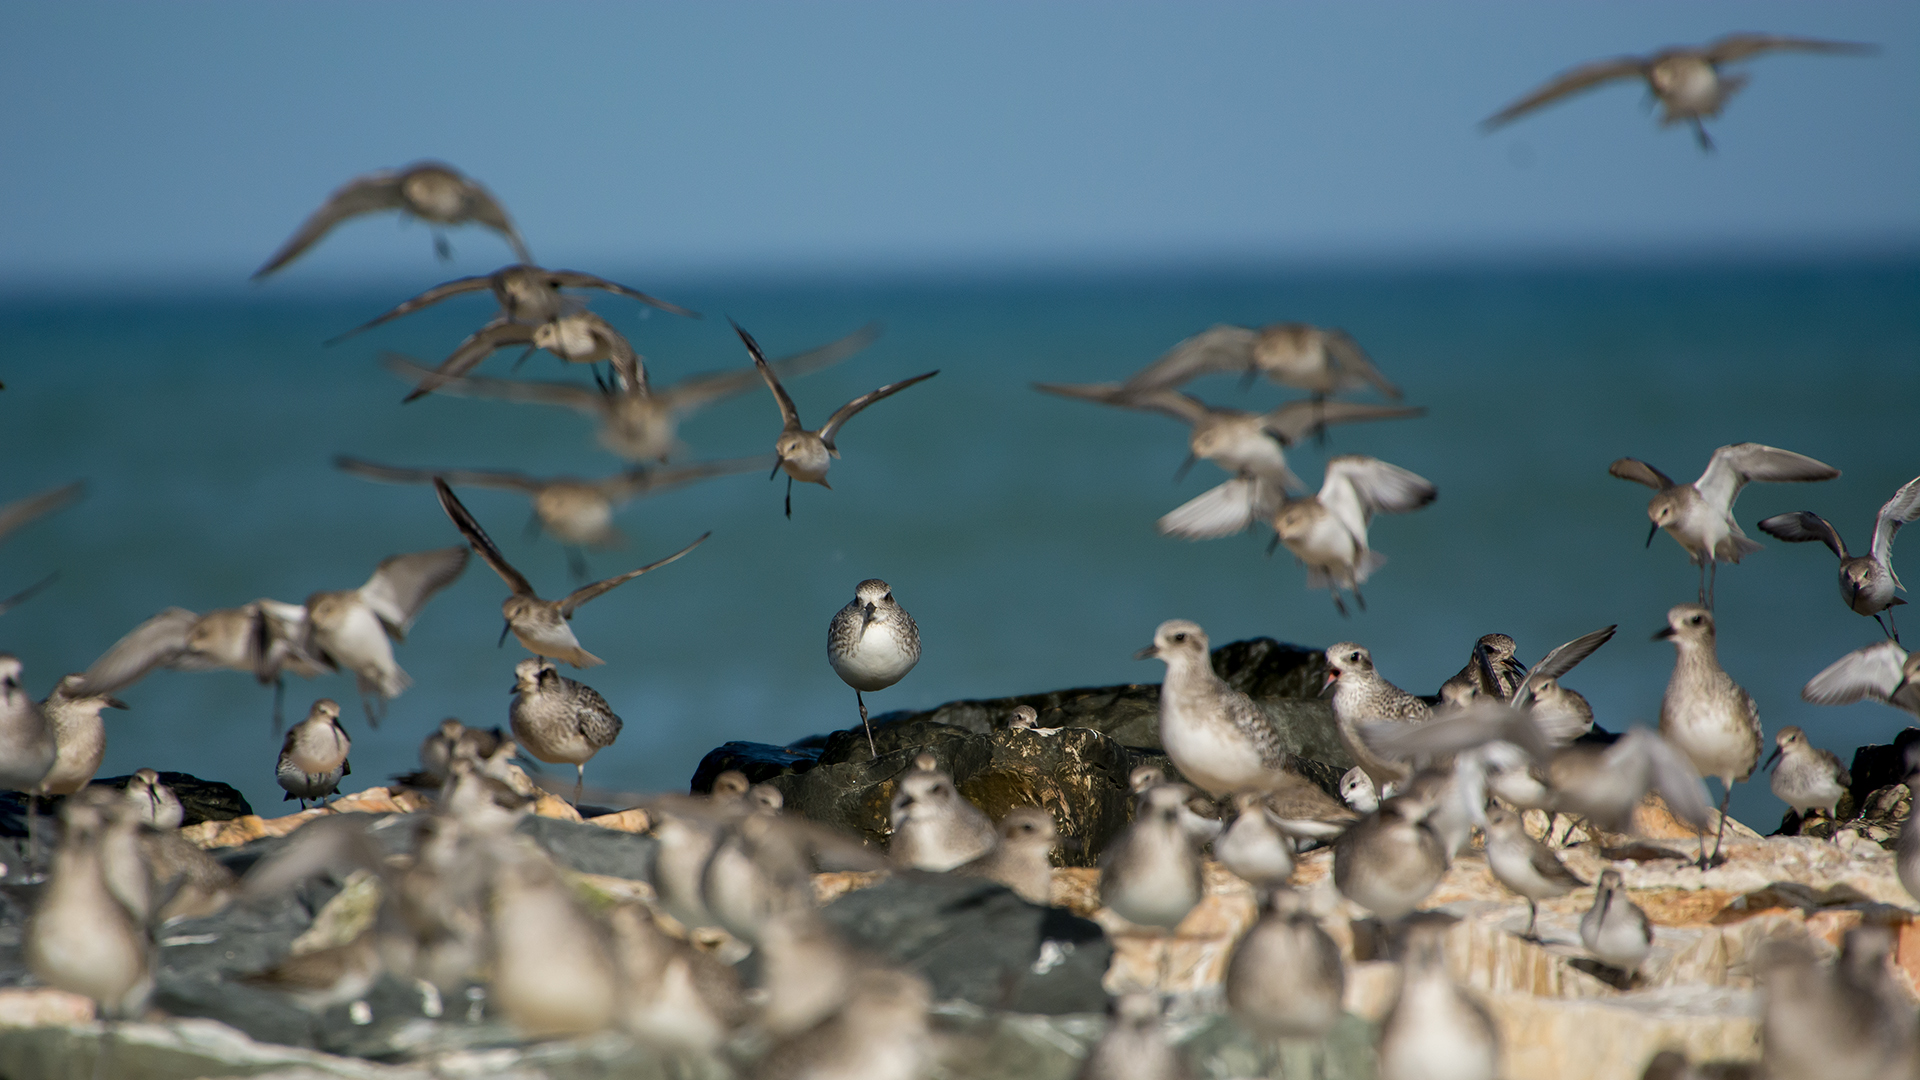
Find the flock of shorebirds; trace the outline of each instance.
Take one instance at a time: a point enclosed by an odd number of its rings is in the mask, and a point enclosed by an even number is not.
[[[864,348],[873,330],[774,363],[736,326],[753,366],[656,388],[632,343],[563,289],[599,289],[684,316],[686,309],[592,274],[536,267],[506,211],[480,184],[439,163],[359,177],[336,192],[254,276],[277,272],[351,216],[394,209],[439,227],[476,223],[503,235],[522,262],[431,289],[350,332],[358,333],[457,295],[490,290],[501,310],[434,368],[392,355],[385,362],[415,390],[559,405],[594,417],[603,443],[634,466],[601,482],[470,470],[409,469],[344,458],[339,467],[377,481],[430,484],[464,544],[386,558],[361,587],[207,611],[167,608],[35,702],[16,658],[0,654],[0,787],[63,799],[61,836],[24,943],[40,980],[91,997],[108,1017],[140,1017],[153,990],[158,925],[280,895],[313,876],[331,873],[377,891],[378,917],[351,943],[300,953],[248,978],[317,1012],[345,1004],[364,1023],[368,990],[384,975],[418,986],[423,1013],[438,1017],[451,994],[484,1003],[531,1038],[617,1029],[670,1051],[745,1047],[760,1076],[876,1079],[922,1075],[928,1064],[927,983],[849,947],[818,915],[811,876],[820,869],[907,868],[990,878],[1038,905],[1051,901],[1057,824],[1038,806],[989,820],[925,752],[896,777],[888,860],[841,833],[783,811],[780,791],[727,772],[707,795],[657,797],[645,803],[659,846],[653,900],[590,907],[553,860],[514,834],[540,793],[515,758],[575,765],[578,802],[587,761],[617,738],[622,722],[601,695],[558,670],[599,665],[568,624],[579,605],[691,553],[707,536],[648,564],[545,600],[456,496],[459,485],[503,487],[530,495],[539,528],[577,551],[619,543],[615,507],[667,487],[764,467],[795,480],[824,486],[841,428],[861,410],[938,373],[902,378],[855,399],[809,430],[782,384]],[[1649,792],[1700,834],[1700,867],[1721,857],[1727,798],[1713,810],[1702,777],[1718,777],[1726,793],[1760,766],[1764,740],[1755,702],[1717,663],[1712,605],[1715,569],[1759,549],[1732,516],[1745,483],[1830,480],[1838,470],[1800,454],[1747,442],[1717,449],[1698,481],[1680,484],[1636,458],[1614,461],[1612,474],[1656,489],[1646,513],[1702,567],[1698,602],[1673,607],[1660,633],[1677,651],[1658,726],[1607,739],[1585,699],[1560,679],[1613,636],[1614,626],[1583,635],[1525,666],[1511,637],[1489,633],[1432,698],[1389,683],[1364,645],[1344,641],[1325,650],[1326,688],[1342,742],[1355,762],[1335,799],[1296,770],[1269,713],[1216,675],[1205,630],[1183,619],[1164,622],[1139,657],[1161,659],[1160,740],[1184,784],[1149,766],[1134,773],[1135,815],[1101,859],[1100,902],[1141,932],[1169,934],[1202,900],[1204,850],[1257,891],[1262,913],[1235,948],[1224,985],[1227,1006],[1249,1029],[1270,1040],[1321,1039],[1342,1014],[1342,955],[1290,878],[1302,850],[1330,844],[1334,887],[1387,928],[1405,972],[1376,1049],[1384,1080],[1492,1078],[1499,1049],[1490,1017],[1441,962],[1442,920],[1418,908],[1479,829],[1491,873],[1530,906],[1524,937],[1535,940],[1538,903],[1588,887],[1559,857],[1566,844],[1629,831]],[[410,682],[392,653],[429,599],[459,577],[474,551],[506,582],[502,627],[533,655],[516,663],[509,733],[446,721],[426,739],[412,784],[438,792],[404,859],[383,858],[364,815],[320,815],[241,881],[181,836],[182,803],[146,768],[122,792],[89,785],[105,750],[101,711],[149,671],[235,669],[274,685],[277,722],[283,676],[352,671],[370,723]],[[1368,543],[1373,514],[1417,511],[1437,494],[1426,479],[1370,456],[1334,456],[1313,495],[1287,466],[1285,449],[1336,424],[1415,417],[1421,408],[1342,400],[1355,389],[1401,398],[1352,337],[1335,328],[1213,326],[1122,382],[1039,390],[1173,417],[1191,426],[1189,461],[1214,461],[1230,478],[1160,520],[1163,533],[1198,540],[1267,525],[1343,612],[1384,560]],[[1767,1077],[1920,1076],[1920,1029],[1887,980],[1891,931],[1872,924],[1850,932],[1835,963],[1785,942],[1765,955]],[[1811,512],[1778,513],[1758,527],[1783,541],[1823,541],[1839,556],[1842,599],[1881,624],[1886,640],[1848,654],[1807,683],[1805,698],[1826,704],[1874,698],[1920,716],[1920,659],[1898,643],[1893,536],[1920,513],[1920,476],[1880,508],[1868,553],[1854,556],[1828,521]],[[1708,45],[1578,67],[1494,116],[1490,125],[1614,78],[1642,77],[1674,121],[1701,127],[1744,82],[1718,65],[1769,50],[1860,51],[1847,43],[1737,34]],[[868,721],[864,694],[895,685],[920,659],[919,629],[885,581],[867,579],[829,623],[828,657]],[[775,398],[782,424],[772,456],[672,466],[678,416],[760,382]],[[1181,1076],[1155,993],[1124,996],[1082,1071],[1087,1078]],[[325,801],[347,772],[350,743],[337,702],[321,698],[287,734],[276,771],[289,799]],[[1608,869],[1579,928],[1582,947],[1628,986],[1651,950],[1655,928]],[[1792,726],[1776,735],[1772,789],[1798,813],[1834,815],[1850,781],[1841,762]],[[1310,395],[1263,413],[1209,406],[1180,387],[1220,371],[1267,379]],[[595,386],[481,378],[470,372],[494,352],[519,346],[590,366]],[[0,509],[0,537],[80,495],[72,484]],[[1920,829],[1909,823],[1898,840],[1899,879],[1920,898]],[[1022,705],[1003,723],[1045,733],[1039,713]],[[1907,784],[1920,784],[1920,739],[1907,753]],[[751,987],[731,962],[758,953]]]

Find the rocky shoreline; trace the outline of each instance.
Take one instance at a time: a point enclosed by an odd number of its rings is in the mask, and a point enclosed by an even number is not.
[[[1167,1026],[1196,1077],[1267,1075],[1299,1062],[1241,1031],[1219,1008],[1227,956],[1257,913],[1252,889],[1214,862],[1206,865],[1206,897],[1169,938],[1143,935],[1100,907],[1094,862],[1132,813],[1127,774],[1143,763],[1173,770],[1158,748],[1156,685],[1125,685],[951,704],[878,718],[875,754],[858,728],[779,747],[729,742],[708,754],[691,781],[697,793],[728,768],[780,790],[786,810],[884,845],[894,781],[917,753],[931,752],[968,798],[996,819],[1017,805],[1052,811],[1065,840],[1047,908],[982,879],[901,870],[818,873],[812,882],[825,919],[857,946],[925,977],[933,989],[932,1037],[937,1077],[1069,1078],[1104,1029],[1108,995],[1156,987],[1169,996]],[[1865,918],[1896,926],[1896,982],[1920,1003],[1920,922],[1884,848],[1908,809],[1889,747],[1862,747],[1840,826],[1819,821],[1804,835],[1763,836],[1730,822],[1727,864],[1702,872],[1684,863],[1693,835],[1652,804],[1641,808],[1636,838],[1582,835],[1564,859],[1585,880],[1613,867],[1657,927],[1654,950],[1639,980],[1623,991],[1583,953],[1576,923],[1593,898],[1590,888],[1540,905],[1541,944],[1522,940],[1527,905],[1494,881],[1476,847],[1463,852],[1424,906],[1456,918],[1445,937],[1449,971],[1489,1007],[1503,1038],[1503,1077],[1608,1080],[1637,1077],[1653,1054],[1671,1048],[1732,1075],[1759,1056],[1759,1002],[1749,962],[1762,941],[1801,934],[1828,951]],[[232,905],[214,915],[171,922],[160,933],[156,1009],[169,1019],[99,1024],[87,999],[31,985],[20,943],[39,885],[0,887],[0,1076],[90,1077],[103,1053],[105,1075],[151,1080],[205,1076],[338,1077],[721,1077],[737,1075],[764,1046],[668,1056],[617,1034],[529,1044],[475,999],[435,1001],[387,976],[368,993],[364,1015],[342,1003],[313,1016],[283,996],[239,981],[290,954],[347,942],[372,919],[365,880],[314,880],[271,905]],[[547,794],[518,830],[550,854],[588,905],[653,900],[658,843],[644,807],[588,816]],[[319,809],[267,820],[218,788],[182,778],[197,794],[184,835],[238,874],[282,848],[297,827],[324,816],[364,812],[374,819],[368,833],[388,856],[408,856],[427,795],[372,787]],[[1260,638],[1215,650],[1215,669],[1269,712],[1306,778],[1331,792],[1348,764],[1318,690],[1324,674],[1320,653]],[[1329,850],[1301,854],[1292,879],[1347,961],[1346,1016],[1325,1041],[1326,1078],[1372,1077],[1374,1033],[1397,987],[1398,967],[1376,956],[1371,920],[1332,888]],[[1023,703],[1039,712],[1039,730],[1008,729],[1008,716]],[[20,833],[17,811],[0,828]]]

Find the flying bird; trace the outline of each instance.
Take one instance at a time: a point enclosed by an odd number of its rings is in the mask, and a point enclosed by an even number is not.
[[[296,259],[342,221],[368,213],[396,210],[436,226],[478,223],[503,235],[523,263],[534,262],[502,205],[483,186],[442,162],[423,161],[395,170],[382,170],[357,177],[338,189],[252,277],[257,281]],[[438,227],[433,230],[436,251],[441,259],[451,258],[450,247]]]
[[[1757,524],[1762,531],[1787,542],[1821,541],[1840,558],[1840,594],[1852,611],[1873,617],[1894,642],[1900,641],[1891,607],[1907,603],[1894,595],[1895,589],[1905,591],[1891,566],[1891,550],[1895,535],[1902,525],[1920,517],[1920,476],[1908,481],[1879,509],[1868,554],[1852,556],[1838,532],[1830,523],[1811,511],[1792,512],[1764,519]]]
[[[1282,322],[1255,328],[1220,323],[1178,343],[1155,362],[1129,378],[1124,385],[1131,392],[1173,388],[1202,375],[1218,372],[1239,372],[1247,382],[1259,374],[1280,385],[1309,391],[1317,402],[1339,393],[1370,386],[1388,398],[1399,399],[1402,391],[1381,374],[1358,343],[1343,329],[1318,327],[1298,322]]]
[[[1671,47],[1647,56],[1623,56],[1595,61],[1570,69],[1485,120],[1481,127],[1489,131],[1543,106],[1616,80],[1640,78],[1663,107],[1662,127],[1684,122],[1691,125],[1702,150],[1711,151],[1714,147],[1702,121],[1718,116],[1728,100],[1748,82],[1748,75],[1723,73],[1719,66],[1776,50],[1836,54],[1860,54],[1876,51],[1872,45],[1809,38],[1736,32],[1699,47]]]
[[[613,372],[615,390],[647,393],[646,372],[630,342],[602,318],[587,310],[566,313],[537,325],[516,322],[502,314],[462,341],[438,368],[424,376],[414,390],[401,400],[405,404],[435,391],[451,379],[463,375],[500,349],[523,345],[533,349],[545,349],[566,362],[590,364],[608,360]]]
[[[551,270],[522,263],[509,265],[488,275],[464,277],[438,285],[400,304],[377,317],[324,342],[331,345],[392,320],[417,312],[454,296],[490,289],[499,303],[501,315],[511,321],[532,324],[543,323],[580,308],[579,302],[559,291],[564,288],[583,289],[593,288],[623,296],[674,314],[697,318],[698,314],[680,306],[598,276],[571,270]]]

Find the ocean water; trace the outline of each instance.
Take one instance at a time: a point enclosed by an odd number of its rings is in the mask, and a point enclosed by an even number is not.
[[[1811,454],[1844,470],[1829,484],[1749,486],[1736,507],[1744,526],[1781,510],[1816,509],[1864,548],[1877,506],[1920,469],[1920,262],[1833,262],[1250,272],[1121,276],[667,281],[597,269],[710,314],[699,322],[656,315],[613,297],[592,304],[635,340],[657,382],[747,362],[721,314],[743,322],[772,354],[798,351],[880,319],[886,334],[870,351],[789,387],[809,424],[878,384],[937,367],[941,375],[863,413],[844,429],[829,491],[803,485],[782,517],[783,483],[742,475],[632,503],[618,516],[631,547],[590,556],[597,577],[655,559],[712,529],[705,547],[580,609],[575,630],[609,664],[583,674],[627,721],[623,735],[588,767],[590,783],[628,790],[681,789],[705,750],[729,738],[780,742],[858,721],[852,694],[825,663],[825,626],[862,578],[885,577],[921,625],[926,654],[910,677],[869,699],[876,712],[1051,688],[1159,679],[1161,665],[1130,659],[1164,618],[1193,618],[1219,643],[1260,634],[1316,646],[1359,640],[1393,682],[1426,693],[1462,666],[1480,633],[1512,633],[1528,662],[1576,634],[1617,622],[1619,637],[1567,678],[1612,729],[1655,721],[1673,650],[1649,638],[1670,605],[1694,599],[1697,573],[1667,536],[1645,549],[1647,490],[1609,477],[1607,463],[1628,454],[1690,480],[1718,445],[1750,439]],[[0,502],[83,477],[88,498],[0,546],[0,595],[58,570],[54,587],[0,619],[0,648],[20,655],[36,695],[169,604],[199,610],[358,585],[384,555],[460,542],[428,488],[371,484],[333,469],[338,452],[400,464],[605,476],[623,464],[597,447],[587,420],[560,410],[441,396],[401,407],[403,386],[374,362],[383,348],[437,360],[491,312],[485,295],[450,302],[329,349],[319,342],[441,278],[427,265],[418,281],[323,294],[289,277],[252,291],[49,295],[0,301]],[[1391,560],[1365,589],[1369,610],[1344,618],[1263,535],[1192,544],[1156,535],[1155,518],[1224,477],[1207,463],[1175,483],[1185,432],[1174,421],[1039,395],[1029,382],[1118,379],[1210,323],[1288,319],[1348,327],[1426,418],[1346,427],[1290,456],[1310,484],[1328,453],[1370,453],[1431,478],[1440,497],[1421,513],[1377,519],[1373,542]],[[1829,552],[1764,540],[1767,549],[1719,576],[1722,663],[1755,695],[1769,733],[1790,722],[1845,758],[1858,743],[1887,740],[1908,718],[1878,703],[1823,709],[1800,701],[1799,686],[1833,659],[1882,635],[1839,601]],[[349,791],[410,768],[420,738],[443,717],[504,725],[517,647],[496,648],[504,586],[479,562],[428,607],[396,655],[415,681],[375,731],[359,716],[350,675],[288,683],[290,718],[321,695],[341,699],[354,741]],[[157,672],[122,694],[133,711],[110,714],[105,776],[151,765],[230,781],[268,812],[279,805],[269,693],[243,674]],[[691,459],[766,453],[779,427],[771,397],[761,389],[696,414],[680,429]],[[514,561],[548,596],[572,587],[562,548],[524,535],[525,499],[472,488],[462,496]],[[1288,392],[1219,375],[1191,388],[1217,403],[1271,408]],[[1735,814],[1769,828],[1781,810],[1759,774],[1735,794]],[[521,375],[585,381],[584,373],[538,354]],[[503,375],[508,353],[480,369]]]

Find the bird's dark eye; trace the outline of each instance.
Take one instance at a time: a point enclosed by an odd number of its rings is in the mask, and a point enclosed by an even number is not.
[[[1182,642],[1186,640],[1187,636],[1184,632],[1180,633],[1176,633],[1172,638],[1173,642]]]
[[[890,591],[884,595],[882,599],[885,601],[889,602],[893,601],[893,595]]]
[[[1697,615],[1689,618],[1689,623],[1693,625],[1699,625],[1702,621],[1701,617]]]

